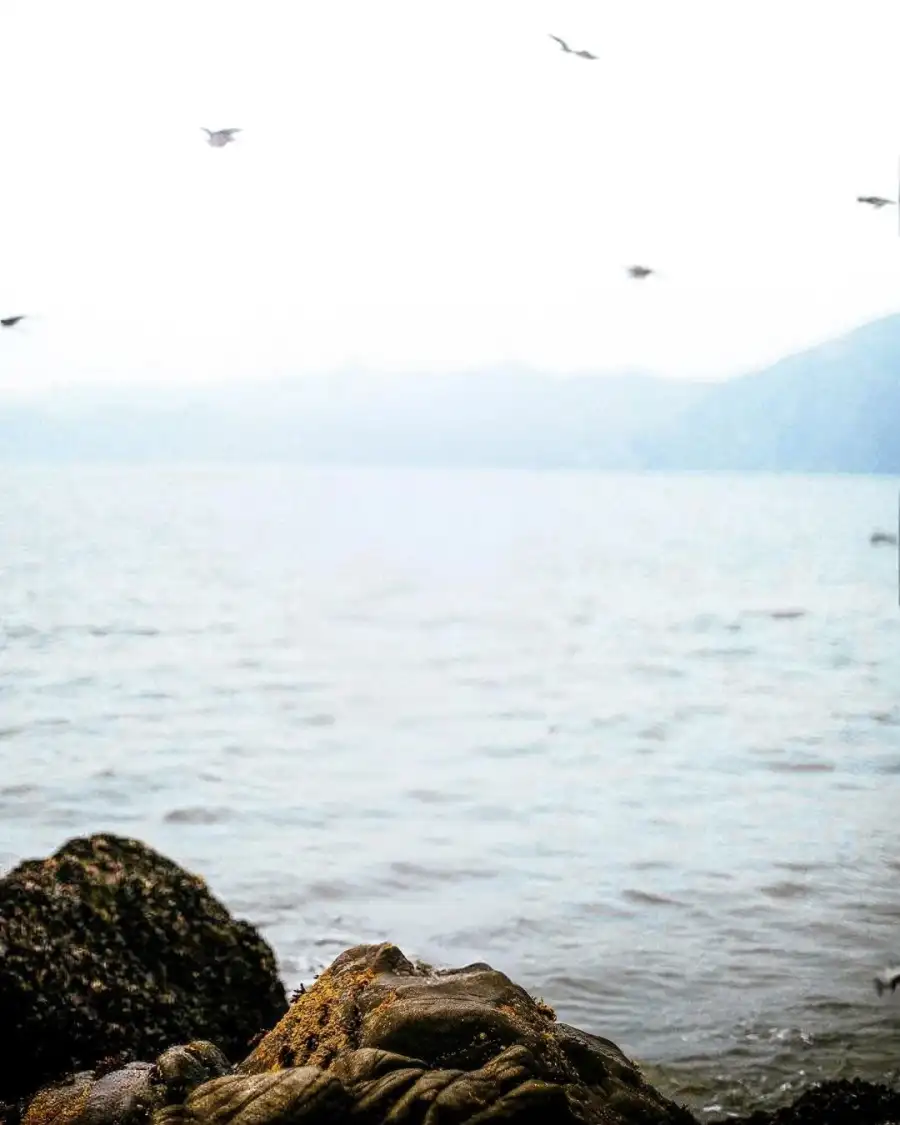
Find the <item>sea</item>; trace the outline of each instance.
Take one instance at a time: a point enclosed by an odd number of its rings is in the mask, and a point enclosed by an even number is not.
[[[898,482],[895,478],[222,466],[4,466],[0,478],[0,871],[51,852],[75,835],[106,831],[140,838],[203,877],[232,912],[255,923],[274,947],[288,988],[310,980],[347,946],[392,940],[410,957],[454,967],[485,960],[552,1005],[560,1019],[615,1040],[664,1091],[708,1119],[781,1104],[817,1080],[851,1076],[894,1082],[900,1078],[900,994],[875,995],[874,973],[900,957],[900,616],[897,548],[869,544],[873,529],[896,530]]]

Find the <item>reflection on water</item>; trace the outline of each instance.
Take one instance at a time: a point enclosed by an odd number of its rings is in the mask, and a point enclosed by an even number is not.
[[[870,529],[892,519],[896,487],[888,480],[284,470],[277,469],[0,470],[0,561],[4,606],[0,631],[0,865],[49,851],[74,834],[105,829],[139,836],[204,875],[232,909],[264,927],[292,987],[355,941],[393,939],[410,955],[456,964],[487,959],[553,1003],[562,1018],[616,1040],[664,1087],[710,1114],[791,1095],[817,1076],[894,1077],[900,998],[875,996],[871,976],[900,951],[895,779],[900,769],[900,633],[894,553],[869,546]]]

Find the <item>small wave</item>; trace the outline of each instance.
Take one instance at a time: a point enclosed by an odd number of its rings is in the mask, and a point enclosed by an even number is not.
[[[28,784],[14,784],[0,787],[0,798],[9,797],[17,797],[39,793],[39,786]]]
[[[772,772],[783,773],[829,773],[834,772],[836,768],[833,763],[818,761],[790,762],[780,761],[772,761],[765,764],[765,768]]]
[[[309,727],[327,727],[335,725],[336,719],[334,715],[322,712],[299,717],[295,720],[299,725]]]
[[[345,881],[339,880],[330,881],[318,880],[307,885],[303,897],[305,901],[320,902],[337,902],[355,898],[359,892],[359,887]]]
[[[500,721],[542,721],[546,719],[546,715],[544,711],[528,708],[503,710],[490,717]]]
[[[760,893],[776,899],[792,899],[804,897],[809,894],[809,888],[805,885],[800,883],[784,880],[760,888]]]
[[[783,607],[774,609],[758,610],[745,610],[743,616],[753,618],[765,618],[773,620],[795,620],[807,616],[808,612],[806,609],[797,607]]]
[[[619,725],[629,720],[629,716],[624,713],[614,713],[616,714],[601,716],[595,716],[591,718],[590,723],[591,727],[595,729],[601,729],[606,727]]]
[[[705,646],[693,650],[688,654],[692,657],[699,657],[705,659],[719,659],[740,658],[754,655],[757,651],[756,647],[746,646],[737,646],[723,647]]]
[[[667,728],[662,724],[655,724],[638,732],[638,737],[642,739],[657,741],[665,741],[667,737]]]
[[[437,866],[427,866],[406,861],[396,861],[389,865],[390,877],[375,881],[389,889],[414,890],[431,888],[436,884],[465,882],[475,880],[489,880],[495,878],[496,872],[486,868],[452,868]]]
[[[280,694],[297,695],[326,689],[329,685],[323,681],[277,681],[273,680],[264,682],[255,686],[255,690],[270,694]]]
[[[482,747],[479,752],[483,757],[494,759],[513,759],[537,756],[545,750],[544,744],[536,742],[528,744],[519,744],[512,746],[499,745]]]
[[[772,865],[779,869],[800,874],[809,874],[816,871],[823,871],[827,869],[827,865],[823,863],[819,862],[787,861],[779,861]]]
[[[659,678],[672,679],[679,679],[684,678],[686,674],[683,670],[667,664],[643,663],[631,665],[631,671],[642,675]]]
[[[112,636],[133,637],[155,637],[160,635],[160,630],[154,627],[132,626],[112,626],[89,626],[84,629],[87,635],[104,638]]]
[[[464,814],[467,819],[474,819],[479,822],[489,823],[518,821],[521,817],[521,813],[517,810],[503,805],[490,805],[476,804],[466,810]]]
[[[622,897],[628,901],[636,904],[666,906],[683,907],[685,904],[676,899],[666,896],[633,888],[626,888],[622,893]]]
[[[223,822],[230,819],[235,815],[234,810],[227,808],[216,808],[198,806],[174,809],[165,814],[164,821],[171,823],[201,825],[209,825]]]
[[[459,798],[457,795],[433,789],[423,789],[419,788],[406,791],[405,795],[408,799],[417,801],[424,804],[450,804],[458,802]]]

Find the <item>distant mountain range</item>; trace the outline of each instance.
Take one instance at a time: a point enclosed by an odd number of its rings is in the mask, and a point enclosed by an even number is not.
[[[658,378],[644,374],[604,374],[561,377],[512,366],[457,374],[386,375],[352,371],[207,388],[156,391],[149,395],[73,392],[26,405],[0,405],[0,461],[222,461],[542,468],[900,472],[900,318],[899,314],[871,323],[841,338],[789,357],[762,371],[714,384]]]
[[[637,438],[638,457],[647,468],[886,473],[900,473],[900,316],[894,315],[865,325],[840,338],[783,359],[764,370],[717,384],[666,426]]]

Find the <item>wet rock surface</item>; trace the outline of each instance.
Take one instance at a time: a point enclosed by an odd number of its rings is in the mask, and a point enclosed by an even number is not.
[[[803,1093],[789,1105],[771,1112],[757,1112],[741,1118],[727,1118],[728,1125],[900,1125],[900,1092],[886,1086],[857,1080],[838,1080],[824,1083]]]
[[[324,1070],[341,1083],[355,1114],[373,1122],[569,1121],[574,1122],[693,1122],[693,1118],[646,1083],[636,1065],[612,1043],[557,1022],[552,1010],[485,963],[447,971],[411,963],[396,946],[359,946],[342,954],[304,995],[297,997],[286,1016],[238,1067],[235,1082],[296,1068]],[[187,1102],[196,1121],[227,1122],[205,1106],[205,1116]],[[269,1120],[266,1111],[257,1120]]]
[[[67,1073],[89,1070],[111,1055],[123,1060],[153,1059],[171,1045],[200,1039],[211,1040],[232,1059],[242,1058],[252,1037],[278,1020],[288,1007],[272,950],[249,923],[234,920],[202,880],[138,841],[111,835],[72,839],[48,859],[23,862],[0,880],[0,1019],[4,1042],[0,1071],[0,1102],[10,1103]]]
[[[133,1062],[111,1071],[79,1072],[63,1082],[44,1090],[31,1101],[20,1125],[138,1125],[149,1120],[154,1112],[171,1104],[182,1102],[198,1088],[230,1071],[229,1062],[214,1045],[201,1041],[167,1050],[154,1062]]]

